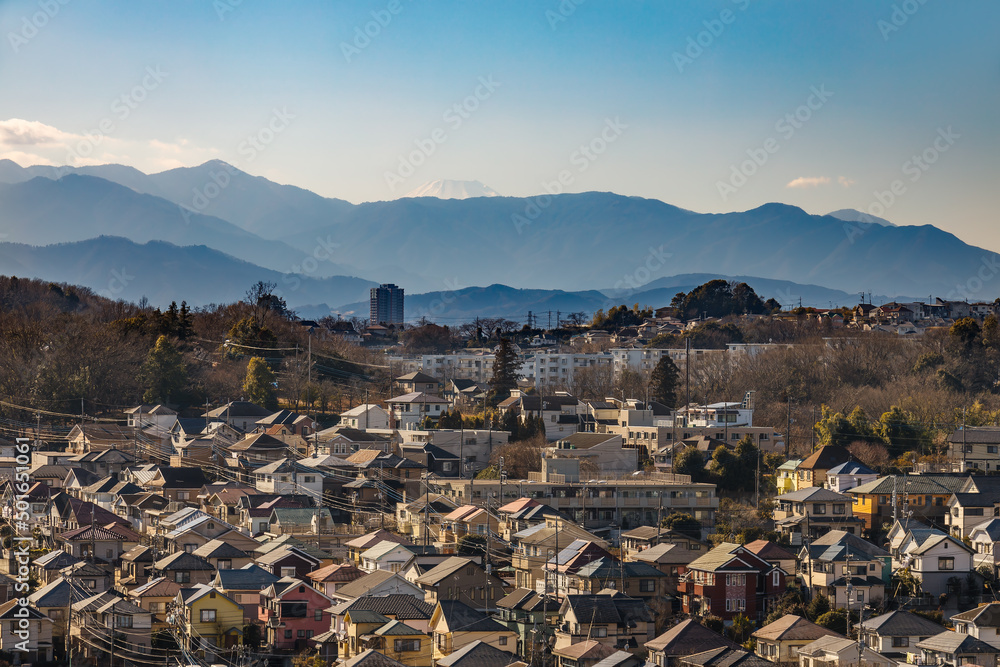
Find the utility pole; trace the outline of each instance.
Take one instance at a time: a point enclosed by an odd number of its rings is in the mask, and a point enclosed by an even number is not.
[[[690,384],[689,380],[690,374],[690,338],[685,338],[685,411],[685,427],[688,427],[689,415],[688,411],[690,404]]]
[[[110,658],[109,663],[110,667],[114,667],[115,632],[116,626],[116,617],[115,608],[118,603],[113,603],[111,609],[111,619],[110,642]]]

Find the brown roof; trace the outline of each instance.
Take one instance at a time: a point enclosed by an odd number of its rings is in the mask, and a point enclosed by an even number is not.
[[[319,582],[349,582],[366,575],[366,572],[351,564],[332,564],[311,572],[307,576],[314,581]]]
[[[803,617],[791,614],[786,615],[754,632],[752,636],[759,639],[765,639],[777,641],[788,640],[807,640],[812,641],[825,636],[843,637],[840,634],[811,622]]]
[[[684,621],[652,640],[643,644],[646,648],[667,654],[684,656],[702,652],[718,647],[739,648],[735,643],[692,620],[688,619]]]
[[[767,540],[760,539],[749,543],[745,545],[747,549],[769,562],[775,560],[786,560],[795,559],[795,555],[778,545]]]
[[[813,470],[817,469],[822,470],[828,470],[836,466],[852,459],[851,453],[846,449],[838,445],[823,445],[798,465],[797,469]]]

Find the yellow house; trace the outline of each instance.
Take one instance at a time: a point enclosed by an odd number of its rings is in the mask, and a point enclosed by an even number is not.
[[[338,656],[347,661],[369,649],[373,649],[409,667],[432,667],[432,640],[427,634],[400,621],[391,619],[374,611],[357,609],[346,612],[344,620],[344,634],[339,644]]]
[[[799,664],[797,649],[825,636],[842,637],[838,633],[819,626],[797,615],[788,614],[754,632],[751,636],[756,639],[755,654],[782,667],[793,667]]]
[[[790,459],[776,469],[776,483],[778,495],[789,493],[798,490],[798,477],[797,468],[803,459]]]
[[[517,634],[483,613],[457,600],[444,600],[437,603],[430,622],[434,645],[433,650],[433,660],[435,664],[448,655],[478,640],[506,652],[513,652],[517,646]]]
[[[199,584],[193,587],[181,589],[177,594],[176,603],[182,610],[186,636],[190,638],[188,650],[203,652],[206,658],[213,656],[218,649],[229,649],[241,643],[244,623],[244,612],[242,607],[226,595],[206,584]]]

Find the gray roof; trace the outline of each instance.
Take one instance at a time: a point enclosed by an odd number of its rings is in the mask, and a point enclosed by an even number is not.
[[[368,649],[343,662],[343,667],[406,667],[406,665],[372,649]]]
[[[216,580],[223,590],[260,590],[278,581],[278,577],[255,564],[251,564],[239,569],[223,569],[217,571]]]
[[[480,640],[476,640],[457,650],[445,657],[437,660],[437,665],[447,667],[506,667],[520,659],[510,653],[499,649]]]
[[[508,632],[507,628],[485,614],[462,602],[455,600],[441,600],[438,604],[449,628],[455,629],[460,628],[465,631],[472,632]]]
[[[952,621],[962,621],[974,624],[979,627],[987,627],[1000,628],[1000,603],[994,602],[969,610],[956,614],[952,617]]]
[[[653,618],[650,609],[643,600],[619,594],[612,595],[604,594],[594,595],[567,595],[560,610],[561,615],[565,616],[566,611],[572,609],[577,619],[591,623],[604,624],[610,623],[621,624],[635,623],[639,621],[652,622]]]
[[[429,620],[434,610],[433,606],[408,594],[397,593],[383,596],[363,596],[351,601],[342,603],[333,607],[333,613],[339,615],[351,610],[365,609],[377,612],[387,616],[391,615],[400,620]]]
[[[692,619],[687,619],[645,644],[645,647],[657,652],[662,652],[669,656],[685,656],[719,647],[740,648],[737,644],[705,627]]]
[[[740,648],[734,648],[720,647],[685,657],[679,661],[679,665],[690,665],[700,667],[773,667],[774,663],[768,661],[761,657]]]
[[[848,503],[852,500],[847,496],[822,487],[810,487],[777,496],[776,500],[781,501],[804,502],[841,502]]]
[[[862,628],[874,631],[881,636],[922,636],[935,635],[943,631],[943,626],[915,614],[903,611],[893,611],[866,620],[861,623]],[[983,607],[963,613],[968,614],[981,611]]]
[[[967,634],[950,631],[944,631],[916,644],[917,648],[952,654],[990,654],[995,655],[1000,654],[999,650]]]

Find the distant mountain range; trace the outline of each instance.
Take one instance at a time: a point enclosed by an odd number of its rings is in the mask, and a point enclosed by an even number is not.
[[[523,198],[491,196],[445,199],[443,195],[472,195],[480,190],[446,181],[423,189],[424,195],[356,205],[250,175],[220,161],[148,175],[120,164],[78,168],[22,167],[6,159],[0,162],[0,240],[19,246],[0,246],[0,272],[85,284],[99,291],[105,288],[111,268],[141,256],[148,285],[137,277],[122,295],[144,294],[156,303],[183,298],[194,304],[224,301],[240,297],[254,277],[301,285],[285,298],[291,306],[356,310],[371,283],[394,282],[407,289],[408,316],[422,309],[443,310],[433,303],[447,295],[449,318],[494,311],[523,316],[529,310],[587,310],[607,299],[665,305],[673,295],[716,276],[743,276],[763,294],[788,305],[824,305],[855,302],[859,291],[888,295],[913,294],[991,300],[1000,294],[1000,281],[981,283],[978,268],[999,261],[997,253],[972,246],[933,226],[902,226],[849,209],[819,217],[787,204],[770,204],[739,213],[699,214],[655,200],[597,192]],[[91,257],[93,268],[79,264],[79,256]],[[977,287],[978,292],[956,291],[956,286]]]
[[[496,191],[476,180],[471,181],[437,180],[422,185],[406,194],[401,198],[424,197],[433,197],[443,199],[466,199],[476,197],[495,197],[500,196]]]

